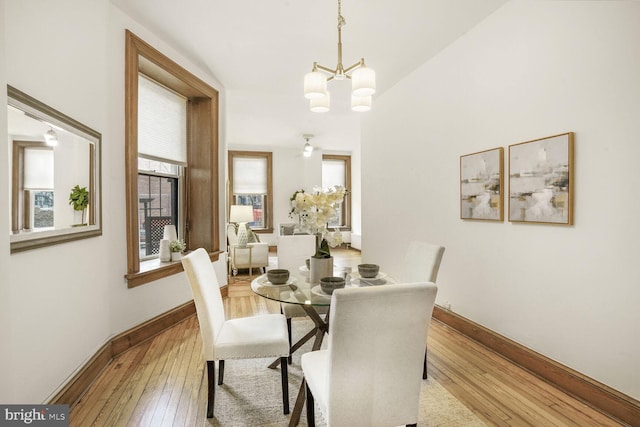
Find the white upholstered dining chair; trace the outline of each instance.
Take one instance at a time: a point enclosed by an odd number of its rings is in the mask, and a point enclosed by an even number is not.
[[[440,265],[442,260],[445,249],[443,246],[419,241],[411,241],[406,252],[403,265],[402,274],[400,278],[402,282],[411,282],[424,281],[436,283]],[[424,361],[423,366],[423,379],[427,379],[427,348],[425,347]]]
[[[420,371],[437,290],[436,284],[425,282],[360,288],[348,288],[336,290],[332,295],[330,332],[327,349],[303,354],[301,361],[307,396],[307,419],[309,427],[315,425],[314,402],[318,403],[328,427],[348,426],[353,427],[386,427],[404,424],[416,426],[419,414],[419,398],[421,386]]]
[[[207,251],[202,247],[182,257],[182,263],[193,293],[207,367],[208,391],[207,418],[213,418],[215,387],[215,361],[218,361],[219,368],[218,377],[218,385],[223,385],[224,361],[228,359],[241,359],[266,358],[276,356],[280,358],[283,405],[284,413],[289,414],[287,359],[289,352],[289,345],[285,317],[280,314],[270,314],[234,319],[226,319],[218,281]]]

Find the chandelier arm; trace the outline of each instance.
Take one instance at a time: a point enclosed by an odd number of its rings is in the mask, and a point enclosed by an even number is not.
[[[363,65],[363,61],[360,61],[356,63],[345,69],[344,72],[346,74],[359,68]],[[350,78],[352,77],[348,76],[346,77]]]
[[[322,65],[316,64],[315,67],[316,68],[320,70],[324,71],[331,74],[335,74],[337,71],[336,69],[332,69]]]

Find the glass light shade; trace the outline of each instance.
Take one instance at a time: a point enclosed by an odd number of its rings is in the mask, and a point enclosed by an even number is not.
[[[353,71],[352,76],[352,91],[353,95],[360,97],[373,95],[376,89],[375,72],[373,69],[366,67],[362,67]]]
[[[310,110],[313,112],[328,112],[330,109],[330,93],[325,90],[324,96],[320,98],[314,98],[310,100]]]
[[[50,129],[44,134],[46,145],[54,147],[58,145],[58,139],[57,135],[53,129]]]
[[[306,142],[304,148],[304,154],[309,153],[309,156],[313,151],[313,146],[308,142]]]
[[[309,99],[322,98],[327,90],[327,80],[325,76],[321,72],[315,71],[307,73],[304,77],[304,94],[305,98]]]
[[[363,112],[371,110],[372,100],[372,96],[359,96],[351,95],[351,109],[354,111]]]

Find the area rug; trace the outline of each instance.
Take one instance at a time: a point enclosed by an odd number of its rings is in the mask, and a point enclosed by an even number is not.
[[[216,386],[215,418],[208,420],[210,425],[226,427],[256,426],[273,427],[288,426],[289,416],[282,413],[282,407],[280,379],[280,370],[266,368],[272,360],[256,359],[254,360],[229,360],[225,365],[225,385]],[[417,426],[465,427],[470,426],[486,426],[483,422],[433,379],[423,380],[420,398],[420,418]],[[311,341],[293,354],[293,364],[289,366],[289,391],[292,411],[302,378],[300,364],[300,355],[311,348]],[[309,320],[295,319],[292,323],[294,341],[312,328],[312,324]],[[316,426],[325,426],[320,411],[316,408]],[[299,426],[307,426],[304,409]]]

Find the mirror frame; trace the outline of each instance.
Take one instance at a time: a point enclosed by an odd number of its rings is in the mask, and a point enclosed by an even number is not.
[[[101,170],[101,149],[102,135],[98,132],[7,84],[8,105],[16,108],[38,119],[52,123],[88,140],[92,144],[90,160],[90,172],[89,187],[91,211],[88,220],[90,224],[80,227],[59,228],[52,230],[19,233],[14,234],[10,228],[10,253],[14,253],[102,235],[102,203]],[[14,217],[19,214],[14,207],[16,206],[16,191],[13,187],[17,170],[12,161],[12,192],[11,208],[12,224],[14,224]],[[8,143],[12,142],[7,137]]]

